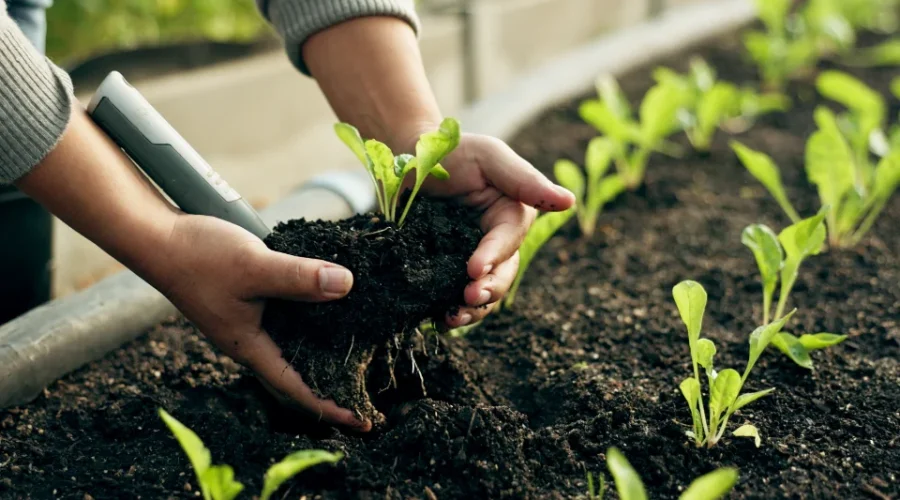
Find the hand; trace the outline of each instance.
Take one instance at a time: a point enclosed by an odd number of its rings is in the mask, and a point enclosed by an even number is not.
[[[210,217],[180,214],[176,217],[169,238],[163,246],[166,265],[153,284],[172,301],[174,305],[226,354],[255,372],[265,387],[283,403],[305,411],[327,423],[365,432],[371,429],[371,423],[359,421],[350,410],[340,408],[332,401],[319,399],[284,358],[280,350],[260,325],[266,297],[275,297],[300,301],[319,302],[341,298],[349,292],[353,283],[353,276],[346,268],[322,261],[296,257],[269,250],[260,239],[238,226]]]
[[[485,236],[468,262],[468,274],[473,281],[467,286],[464,295],[467,306],[454,315],[445,317],[446,326],[454,328],[480,321],[507,292],[517,273],[519,260],[518,249],[536,215],[535,207],[545,211],[562,211],[571,207],[575,201],[571,192],[551,182],[501,140],[483,135],[463,134],[459,145],[441,164],[451,173],[448,180],[429,179],[423,186],[422,191],[433,196],[458,198],[461,203],[475,207],[482,211],[481,226]],[[434,125],[420,129],[409,142],[414,144],[420,134],[438,128]],[[414,146],[405,149],[413,153]]]

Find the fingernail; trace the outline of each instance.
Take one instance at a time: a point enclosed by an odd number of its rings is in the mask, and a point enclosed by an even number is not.
[[[483,305],[487,303],[490,299],[491,298],[491,294],[489,290],[484,289],[482,290],[481,290],[478,297],[478,301],[477,305]]]
[[[344,295],[349,292],[352,285],[352,275],[346,268],[340,267],[321,267],[318,272],[319,285],[322,292],[330,294]]]
[[[493,268],[493,265],[491,264],[487,264],[489,265],[485,265],[482,270],[482,277],[485,276],[490,273]]]
[[[472,318],[471,314],[467,313],[462,313],[459,317],[458,324],[459,322],[459,326],[463,326],[467,325],[471,322]]]
[[[558,185],[554,185],[554,188],[557,192],[559,194],[566,197],[575,195],[572,192],[567,189],[563,187]]]

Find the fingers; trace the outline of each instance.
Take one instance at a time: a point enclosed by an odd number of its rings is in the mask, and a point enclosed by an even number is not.
[[[297,257],[263,248],[253,248],[240,264],[249,281],[247,285],[250,292],[254,297],[274,297],[311,302],[320,302],[338,299],[345,296],[351,290],[353,283],[352,273],[344,267],[324,261]]]
[[[482,215],[482,224],[485,234],[469,261],[467,270],[469,275],[472,279],[477,280],[487,275],[499,264],[508,260],[516,253],[536,215],[536,211],[532,208],[509,198],[500,198]]]
[[[358,420],[352,411],[339,407],[334,401],[319,399],[303,381],[299,373],[283,358],[280,350],[265,332],[261,331],[245,338],[233,356],[255,372],[265,388],[283,404],[307,413],[327,424],[344,427],[361,432],[368,432],[372,426],[371,422]]]
[[[505,295],[515,278],[519,263],[519,256],[516,252],[511,258],[501,263],[487,275],[470,283],[466,288],[464,294],[465,300],[469,307],[463,307],[454,315],[448,315],[445,319],[445,323],[453,329],[480,321],[489,314],[492,309],[491,305],[497,302]]]
[[[553,183],[515,152],[504,142],[492,137],[480,136],[472,139],[480,142],[479,147],[475,149],[478,163],[487,180],[506,195],[521,203],[547,211],[562,211],[571,207],[575,202],[574,195],[564,188]]]

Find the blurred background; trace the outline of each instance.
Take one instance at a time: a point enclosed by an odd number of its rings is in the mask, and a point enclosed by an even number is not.
[[[79,99],[86,103],[103,77],[111,70],[121,71],[226,180],[260,209],[322,171],[352,167],[354,161],[332,134],[333,115],[313,80],[299,74],[288,62],[277,39],[257,11],[254,0],[57,0],[48,12],[47,55],[71,73]],[[517,77],[567,51],[614,31],[666,13],[666,9],[699,1],[685,0],[419,0],[416,5],[423,23],[420,41],[427,72],[445,114],[456,115],[468,104],[488,94],[500,92]],[[123,268],[99,249],[56,220],[52,230],[52,294],[60,297],[88,286]]]

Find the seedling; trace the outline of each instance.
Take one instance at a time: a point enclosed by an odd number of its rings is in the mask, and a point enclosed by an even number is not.
[[[684,280],[673,288],[673,296],[682,320],[687,328],[694,377],[685,379],[680,385],[680,389],[688,404],[692,418],[692,430],[686,434],[699,446],[714,447],[726,432],[728,421],[735,411],[772,392],[775,388],[740,394],[750,372],[765,349],[794,313],[793,311],[773,322],[757,328],[750,336],[750,351],[747,365],[742,375],[730,368],[718,372],[714,369],[713,359],[717,349],[710,339],[700,338],[703,317],[707,301],[707,294],[700,283]],[[708,406],[703,402],[700,366],[705,370],[709,394]],[[746,434],[749,428],[745,427],[742,433]]]
[[[654,73],[654,77],[657,82],[675,86],[681,90],[683,97],[678,101],[682,104],[677,113],[677,119],[696,151],[708,151],[715,132],[719,127],[731,132],[737,132],[748,128],[758,116],[771,112],[786,110],[790,105],[790,100],[783,94],[777,92],[760,94],[751,88],[740,88],[731,83],[718,80],[714,69],[702,58],[693,58],[690,64],[690,72],[682,75],[668,68],[657,68]]]
[[[232,467],[225,465],[211,465],[211,454],[197,435],[161,408],[159,414],[186,454],[194,470],[204,500],[232,500],[243,491],[244,487],[240,482],[235,481]],[[282,484],[307,468],[323,463],[336,463],[344,456],[340,453],[332,453],[321,450],[304,450],[290,454],[281,461],[271,466],[265,474],[263,490],[260,495],[260,500],[269,500]]]
[[[597,82],[598,99],[591,99],[580,104],[579,113],[583,120],[601,132],[611,143],[617,170],[627,188],[633,190],[639,187],[643,181],[647,163],[652,152],[659,152],[672,156],[680,156],[681,148],[665,139],[678,130],[677,112],[681,105],[679,101],[683,96],[677,86],[665,83],[657,84],[645,94],[639,110],[639,121],[635,120],[631,107],[615,79],[608,75],[599,78]]]
[[[422,135],[417,143],[415,156],[408,154],[394,155],[388,146],[374,139],[364,141],[356,128],[346,123],[335,124],[335,131],[339,138],[347,145],[368,171],[374,184],[379,206],[387,221],[396,222],[398,226],[402,226],[415,198],[426,179],[431,175],[442,180],[449,178],[449,174],[439,163],[459,145],[460,131],[459,123],[454,118],[446,118],[441,123],[439,129]],[[402,213],[397,221],[397,207],[404,179],[410,171],[415,171],[415,181]]]
[[[620,451],[613,447],[607,450],[607,466],[613,478],[618,496],[620,500],[647,500],[648,496],[642,480],[636,471]],[[694,480],[679,497],[679,500],[718,500],[730,492],[738,479],[738,471],[733,468],[721,468],[704,475]],[[602,477],[599,492],[594,492],[590,474],[588,474],[588,499],[593,500],[603,500],[603,486]]]
[[[576,212],[580,228],[583,234],[588,237],[592,235],[603,206],[614,199],[626,189],[620,174],[605,175],[610,166],[615,146],[609,138],[598,137],[593,139],[588,145],[585,160],[586,177],[580,167],[570,160],[564,159],[558,160],[554,167],[555,176],[562,186],[575,194],[576,200]]]
[[[819,128],[808,140],[806,150],[806,170],[809,181],[817,186],[822,206],[827,208],[825,219],[827,225],[829,244],[835,247],[850,247],[856,245],[870,229],[900,183],[900,148],[889,149],[873,168],[868,162],[868,153],[855,155],[833,112],[821,106],[814,115]],[[800,222],[800,217],[787,198],[781,179],[779,168],[769,156],[734,141],[730,144],[747,170],[766,187],[793,222]],[[855,130],[862,130],[872,119],[859,117],[846,123],[854,123]],[[861,145],[865,137],[871,136],[861,131],[850,137]],[[896,132],[896,140],[900,142],[900,132]]]
[[[508,308],[512,306],[522,279],[530,264],[537,252],[576,212],[574,207],[562,212],[553,212],[540,215],[532,225],[519,249],[519,267],[513,283],[504,301],[504,306]]]

